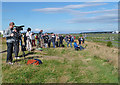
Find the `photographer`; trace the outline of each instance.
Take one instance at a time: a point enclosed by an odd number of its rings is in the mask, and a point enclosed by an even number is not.
[[[14,34],[11,32],[13,32],[14,24],[15,26],[14,22],[11,22],[9,25],[8,29],[5,30],[4,37],[6,37],[7,47],[7,58],[6,63],[10,64],[14,64],[12,62],[13,58],[12,57],[13,47],[14,37],[13,39]]]
[[[18,55],[19,51],[19,40],[21,40],[21,35],[17,29],[18,28],[14,28],[14,33],[13,31],[14,37],[13,35],[14,41],[14,47],[15,59],[19,59]]]

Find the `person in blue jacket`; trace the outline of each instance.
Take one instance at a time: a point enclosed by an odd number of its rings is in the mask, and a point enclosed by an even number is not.
[[[75,50],[78,50],[81,49],[79,50],[86,49],[84,48],[80,45],[79,47],[77,44],[75,40],[74,42],[74,46]]]

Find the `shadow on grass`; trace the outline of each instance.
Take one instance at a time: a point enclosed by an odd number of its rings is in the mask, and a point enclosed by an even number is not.
[[[8,51],[6,50],[2,51],[0,53],[4,53]]]
[[[37,58],[42,58],[39,56],[30,56],[32,57],[28,57],[23,59],[17,59],[12,62],[16,63],[14,62],[19,62],[25,60]]]
[[[35,54],[35,52],[30,52],[24,55],[26,56],[31,55],[33,55],[34,56],[27,57],[22,58],[24,56],[22,55],[18,56],[23,59],[18,59],[17,59],[12,62],[19,62],[23,60],[33,59],[36,58],[40,58],[42,56],[35,56],[33,54]]]

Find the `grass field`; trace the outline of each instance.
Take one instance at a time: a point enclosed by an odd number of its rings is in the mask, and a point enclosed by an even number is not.
[[[118,36],[119,34],[103,33],[99,33],[93,34],[94,33],[91,33],[87,34],[73,34],[76,38],[76,39],[80,38],[78,37],[84,35],[82,36],[86,36],[86,40],[90,42],[94,42],[104,44],[102,45],[106,45],[108,41],[111,41],[113,46],[114,47],[118,48],[119,38]]]
[[[19,61],[15,61],[14,65],[8,65],[5,63],[6,59],[6,52],[3,52],[2,55],[2,79],[3,83],[118,83],[118,49],[114,47],[108,47],[104,45],[92,42],[87,42],[87,40],[83,46],[87,48],[86,49],[81,51],[75,51],[74,48],[66,48],[68,47],[62,48],[43,48],[43,52],[35,50],[33,52],[29,53],[27,51],[24,53],[28,54],[24,60],[23,56]],[[43,62],[44,63],[37,66],[33,65],[28,65],[26,64],[28,59],[37,59],[41,59]],[[3,39],[2,44],[2,51],[5,51],[6,49],[5,39]],[[19,55],[23,54],[21,53],[21,51]],[[67,44],[64,41],[65,45]]]

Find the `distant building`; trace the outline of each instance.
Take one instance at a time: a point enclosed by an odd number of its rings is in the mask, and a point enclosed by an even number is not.
[[[3,34],[3,31],[0,31],[0,35]]]
[[[118,30],[116,31],[111,32],[114,33],[118,33],[116,34],[120,33]]]

